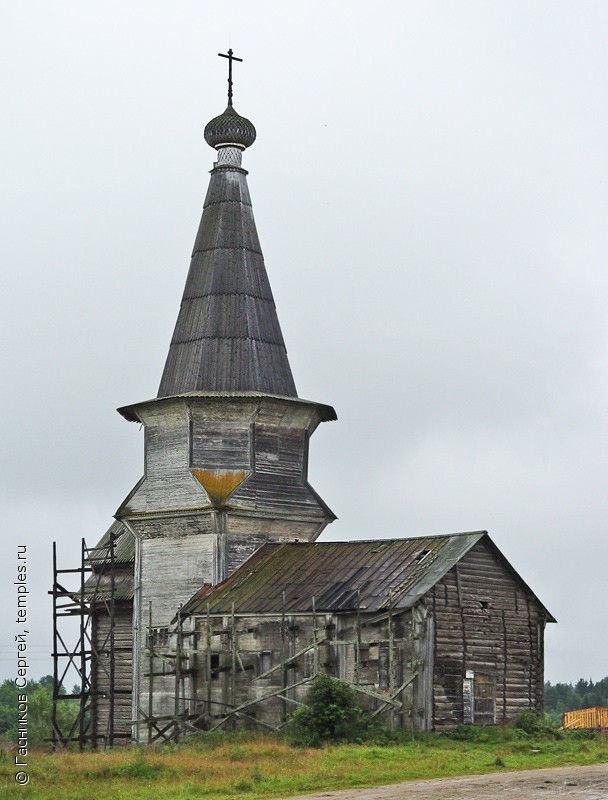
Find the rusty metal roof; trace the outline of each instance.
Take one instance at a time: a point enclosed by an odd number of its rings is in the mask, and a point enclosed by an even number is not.
[[[439,580],[471,547],[487,534],[483,532],[468,533],[402,539],[342,542],[265,544],[225,581],[215,588],[203,587],[183,609],[192,613],[205,613],[209,602],[211,613],[229,613],[234,601],[236,612],[272,613],[281,611],[285,592],[285,607],[288,612],[310,612],[314,596],[317,611],[333,611],[355,609],[358,605],[368,611],[377,611],[387,606],[390,591],[396,608],[410,606]]]
[[[211,613],[230,613],[233,602],[235,613],[281,613],[285,593],[285,610],[289,613],[311,613],[314,598],[316,611],[346,611],[360,608],[369,612],[377,612],[388,607],[390,594],[395,608],[410,608],[476,544],[483,539],[520,584],[534,597],[532,592],[484,531],[401,539],[341,542],[265,544],[221,584],[215,587],[203,585],[182,610],[194,614],[205,614],[208,606]],[[555,621],[545,608],[548,621]]]

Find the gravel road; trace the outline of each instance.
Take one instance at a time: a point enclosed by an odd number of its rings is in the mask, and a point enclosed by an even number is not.
[[[570,800],[608,800],[608,763],[590,766],[532,770],[470,777],[411,782],[365,789],[323,792],[292,797],[288,800],[495,800],[504,798],[508,800],[548,800],[552,798],[566,798]]]

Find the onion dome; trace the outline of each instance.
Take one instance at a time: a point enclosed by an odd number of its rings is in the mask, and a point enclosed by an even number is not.
[[[210,121],[204,129],[204,138],[208,144],[216,149],[226,147],[237,147],[243,150],[252,145],[256,138],[256,131],[254,125],[247,119],[238,114],[230,103],[224,112]]]

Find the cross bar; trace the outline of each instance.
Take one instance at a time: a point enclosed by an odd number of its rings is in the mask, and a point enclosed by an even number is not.
[[[228,65],[228,105],[232,106],[233,87],[232,72],[232,65],[233,61],[243,62],[243,58],[239,58],[233,55],[233,51],[230,47],[227,54],[219,53],[218,54],[219,57],[223,57],[228,59],[229,64]]]

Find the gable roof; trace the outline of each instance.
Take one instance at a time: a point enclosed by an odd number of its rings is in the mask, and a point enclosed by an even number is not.
[[[204,585],[183,608],[184,612],[204,614],[209,603],[210,613],[230,613],[233,605],[236,613],[278,613],[283,609],[283,592],[285,597],[285,609],[288,613],[312,611],[314,597],[316,611],[345,611],[360,608],[372,613],[388,608],[390,594],[394,608],[410,608],[476,544],[483,539],[520,584],[533,596],[531,591],[492,542],[486,531],[388,540],[270,544],[264,545],[222,583],[215,587]]]

